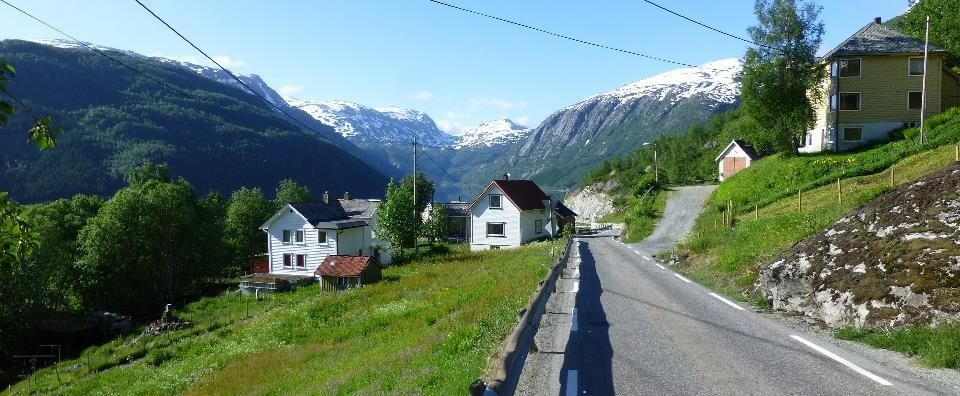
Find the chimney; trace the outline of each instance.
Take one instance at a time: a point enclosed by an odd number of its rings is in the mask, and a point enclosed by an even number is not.
[[[350,194],[349,190],[347,190],[344,192],[343,199],[346,200],[350,200]]]
[[[878,24],[878,25],[882,23],[882,18],[880,17],[875,17],[874,19],[874,23]]]
[[[502,175],[502,179],[505,180],[509,180],[509,173],[505,173]]]
[[[329,192],[327,191],[325,191],[323,195],[323,201],[325,204],[329,204]]]

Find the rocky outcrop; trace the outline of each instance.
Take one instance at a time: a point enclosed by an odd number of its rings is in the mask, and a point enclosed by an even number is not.
[[[571,191],[564,199],[564,204],[577,213],[581,221],[589,221],[596,220],[605,215],[613,212],[613,198],[608,191],[612,190],[612,185],[600,183],[596,183],[586,187]]]
[[[960,318],[960,165],[954,164],[936,173],[902,186],[855,210],[825,230],[798,243],[760,271],[756,285],[775,309],[799,313],[822,320],[829,326],[885,326],[894,327],[918,324],[937,324]]]

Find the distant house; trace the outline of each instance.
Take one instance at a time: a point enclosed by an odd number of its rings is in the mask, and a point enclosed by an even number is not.
[[[563,204],[562,201],[558,201],[555,207],[554,213],[556,217],[557,221],[557,232],[561,232],[565,229],[568,224],[576,225],[576,219],[578,215],[574,211]]]
[[[469,209],[470,203],[466,202],[455,201],[447,203],[432,203],[427,206],[423,215],[424,221],[428,218],[433,210],[438,209],[444,210],[448,218],[447,233],[445,237],[449,240],[463,241],[467,241],[470,234],[470,214]]]
[[[388,264],[392,258],[383,243],[375,238],[373,231],[376,211],[380,204],[380,200],[365,200],[349,199],[348,195],[339,200],[330,200],[328,194],[324,193],[323,201],[292,203],[285,205],[260,227],[268,234],[267,249],[268,253],[267,268],[270,274],[278,274],[312,276],[316,270],[327,257],[332,255],[367,256],[377,256],[380,264]]]
[[[373,257],[367,256],[355,256],[329,255],[319,264],[314,273],[320,283],[321,290],[341,290],[350,287],[357,287],[379,281],[381,276],[380,266],[374,262]]]
[[[543,192],[537,184],[530,180],[510,180],[506,173],[502,180],[493,180],[468,208],[471,216],[470,223],[470,240],[471,250],[480,250],[516,247],[534,240],[550,238],[559,232],[556,213],[556,208],[559,203]],[[568,219],[572,211],[566,212]]]
[[[822,64],[830,76],[821,87],[821,95],[813,98],[816,120],[815,127],[806,133],[799,152],[843,151],[889,139],[890,132],[906,126],[919,125],[922,102],[922,83],[924,71],[924,42],[881,24],[880,18],[876,18],[823,56]],[[930,45],[926,80],[926,118],[935,115],[960,104],[960,77],[944,66],[945,49]]]
[[[732,176],[751,165],[753,161],[759,159],[759,156],[752,146],[741,140],[733,139],[726,147],[714,160],[718,163],[719,181],[722,181]]]

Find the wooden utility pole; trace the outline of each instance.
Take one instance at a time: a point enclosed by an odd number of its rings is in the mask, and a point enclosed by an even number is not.
[[[927,98],[926,91],[928,52],[930,20],[929,15],[926,17],[925,30],[924,60],[923,69],[922,86],[921,97],[921,111],[920,118],[919,137],[921,145],[925,143],[925,114],[927,107]]]
[[[413,176],[412,180],[413,190],[413,220],[414,228],[416,231],[417,217],[419,214],[417,210],[417,143],[416,136],[414,136],[413,141]],[[418,245],[417,236],[415,230],[414,235],[413,247],[414,253],[414,258],[418,257]]]

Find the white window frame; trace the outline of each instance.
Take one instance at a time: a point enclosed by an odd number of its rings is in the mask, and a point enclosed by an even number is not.
[[[305,270],[307,266],[307,255],[305,254],[295,254],[294,257],[295,261],[293,263],[294,267],[299,270]],[[301,256],[303,260],[303,266],[299,265]]]
[[[836,106],[832,111],[846,111],[844,112],[861,111],[862,109],[862,92],[841,92],[833,96],[837,98],[836,102]],[[841,98],[844,94],[849,95],[855,94],[858,98],[857,103],[857,109],[853,110],[847,109],[841,109]]]
[[[283,229],[281,233],[281,241],[282,243],[287,244],[291,243],[292,239],[292,230],[287,229]]]
[[[923,62],[923,57],[908,57],[908,61],[907,74],[909,76],[922,76],[923,74],[923,68],[922,70]],[[915,74],[911,73],[911,71],[910,67],[913,59],[919,59],[921,62],[921,70],[919,74]]]
[[[294,243],[299,244],[305,244],[305,231],[301,229],[299,229],[294,231],[294,240],[293,238]]]
[[[543,220],[541,219],[536,219],[534,223],[535,233],[538,234],[542,234],[543,232]]]
[[[485,230],[487,238],[488,237],[506,237],[506,223],[504,222],[486,222],[486,226]],[[502,233],[498,234],[491,234],[490,231],[490,225],[496,225],[499,224],[502,228]]]
[[[295,264],[295,254],[289,253],[284,253],[282,257],[282,267],[285,268],[293,268]]]
[[[862,77],[862,69],[863,65],[862,58],[847,58],[843,59],[837,59],[837,71],[836,73],[838,78],[852,78],[856,77],[857,78]],[[854,60],[858,61],[859,65],[858,74],[856,75],[845,76],[841,76],[841,72],[840,61],[852,61]]]
[[[318,244],[324,245],[328,245],[329,243],[327,232],[322,230],[318,230],[318,234],[317,238]]]
[[[348,277],[344,277],[338,276],[336,279],[336,285],[339,286],[349,286],[349,279]]]
[[[912,111],[920,111],[922,110],[923,102],[923,92],[921,91],[908,91],[907,100],[907,110]],[[921,94],[920,101],[920,107],[914,108],[910,107],[910,95],[914,93],[918,93]]]
[[[503,198],[502,194],[490,194],[488,200],[488,205],[490,209],[503,209]],[[497,206],[493,206],[493,198],[496,197],[497,199]]]
[[[842,138],[844,142],[862,142],[864,141],[863,134],[863,129],[865,129],[861,126],[845,126],[841,128],[841,138]],[[846,133],[844,132],[848,129],[860,129],[860,139],[858,140],[848,140],[846,137]]]

